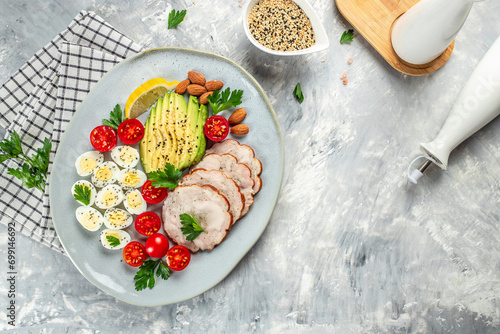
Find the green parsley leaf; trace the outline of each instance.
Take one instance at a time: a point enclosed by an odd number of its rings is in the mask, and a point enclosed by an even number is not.
[[[123,119],[123,112],[119,104],[117,104],[114,109],[110,112],[110,119],[102,119],[102,123],[105,125],[109,126],[117,130],[119,125],[122,123]]]
[[[178,170],[170,163],[166,163],[164,171],[156,171],[148,173],[148,179],[152,181],[152,185],[155,187],[165,187],[171,190],[177,187],[178,181],[182,175],[182,171]]]
[[[24,162],[20,169],[9,168],[7,173],[21,180],[23,185],[28,188],[36,187],[37,188],[44,192],[46,183],[45,183],[48,167],[50,161],[51,141],[47,138],[44,139],[43,148],[37,149],[37,153],[32,155],[31,160],[23,151],[19,134],[15,131],[10,133],[10,139],[6,139],[0,143],[0,148],[5,153],[0,155],[0,164],[10,159],[18,159]]]
[[[32,162],[32,166],[37,169],[45,176],[46,176],[48,168],[51,148],[52,144],[48,138],[45,138],[43,148],[41,148],[37,149],[37,153],[33,155],[31,160]]]
[[[304,99],[304,98],[301,87],[300,83],[297,83],[297,84],[294,89],[293,93],[295,97],[296,97],[299,103],[302,103]]]
[[[161,277],[163,280],[167,280],[168,279],[170,275],[170,271],[169,267],[165,265],[160,261],[156,271],[156,275],[157,277]]]
[[[10,155],[6,154],[0,154],[0,163],[4,163],[3,162],[12,158]]]
[[[19,136],[17,132],[13,131],[10,135],[10,140],[6,139],[2,142],[0,142],[0,149],[5,152],[7,156],[11,158],[15,158],[21,154],[23,153],[23,151],[21,145],[21,141]],[[8,158],[3,161],[10,159]]]
[[[106,238],[109,243],[110,246],[115,247],[119,246],[121,242],[120,241],[117,237],[110,235],[106,235]]]
[[[161,262],[161,259],[156,260],[148,259],[143,262],[134,278],[135,282],[135,288],[138,292],[146,288],[152,289],[155,284],[155,275],[165,280],[169,279],[170,273],[170,269]]]
[[[21,169],[8,168],[8,172],[7,173],[17,178],[22,181],[23,186],[29,189],[36,187],[43,192],[45,187],[45,181],[43,175],[38,170],[31,168],[28,163],[24,163]]]
[[[75,190],[74,197],[75,199],[85,205],[89,205],[90,204],[91,196],[91,190],[88,186],[77,184],[79,185],[75,185],[74,190]]]
[[[206,233],[193,216],[185,213],[184,214],[180,214],[181,223],[184,227],[181,227],[181,231],[186,235],[186,239],[190,241],[193,241],[200,233],[204,232]]]
[[[232,91],[229,87],[227,89],[221,92],[219,90],[215,90],[212,94],[207,96],[207,100],[208,100],[212,109],[213,115],[217,114],[222,111],[227,109],[230,107],[236,107],[242,103],[241,99],[243,94],[243,90],[236,90]]]
[[[168,29],[170,29],[176,26],[182,22],[187,12],[186,10],[177,11],[174,9],[169,13],[168,22]]]
[[[341,37],[340,42],[342,44],[346,43],[347,42],[353,41],[354,35],[354,30],[352,29],[347,30],[349,31],[344,31]]]

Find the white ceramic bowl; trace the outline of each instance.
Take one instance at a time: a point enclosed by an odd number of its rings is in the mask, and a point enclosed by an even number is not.
[[[309,3],[305,0],[293,0],[305,13],[311,22],[313,30],[315,34],[315,45],[309,48],[295,51],[276,51],[266,47],[261,44],[254,38],[249,29],[248,18],[251,10],[255,4],[259,2],[259,0],[249,0],[244,12],[244,18],[243,23],[245,32],[248,38],[256,47],[265,52],[270,54],[284,56],[303,55],[327,49],[329,45],[328,37],[324,28],[316,13]]]

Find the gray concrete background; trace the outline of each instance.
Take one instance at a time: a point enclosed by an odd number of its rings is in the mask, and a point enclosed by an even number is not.
[[[422,77],[409,77],[393,70],[359,34],[351,44],[342,45],[338,42],[343,31],[351,28],[337,10],[333,0],[311,1],[327,30],[331,44],[329,50],[307,56],[284,58],[267,55],[253,47],[245,37],[242,26],[242,11],[237,0],[211,1],[56,0],[16,1],[0,0],[0,81],[4,81],[36,52],[66,26],[81,9],[94,11],[143,47],[178,46],[203,50],[228,57],[248,70],[262,85],[275,109],[284,137],[286,161],[281,195],[269,224],[261,239],[226,279],[209,291],[188,301],[163,307],[141,308],[123,303],[97,289],[80,274],[68,258],[19,234],[17,240],[16,327],[9,326],[6,321],[8,299],[7,268],[7,229],[0,223],[0,255],[2,259],[0,330],[6,333],[416,333],[500,333],[500,261],[498,224],[500,215],[500,120],[496,119],[455,150],[450,157],[448,172],[432,167],[417,186],[407,187],[406,170],[411,160],[419,154],[418,143],[432,140],[439,130],[463,85],[488,48],[500,34],[500,2],[492,0],[476,3],[456,41],[454,52],[446,65],[435,73]],[[166,30],[168,14],[172,8],[188,10],[185,21],[176,29]],[[297,82],[301,83],[306,99],[298,105],[291,93]],[[343,85],[340,77],[346,71],[349,84]]]

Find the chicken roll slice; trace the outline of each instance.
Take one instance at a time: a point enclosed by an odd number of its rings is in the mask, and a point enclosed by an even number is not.
[[[250,146],[241,144],[237,141],[232,139],[227,139],[221,142],[216,143],[209,149],[206,150],[206,154],[215,153],[220,155],[225,154],[231,154],[236,158],[238,162],[246,165],[251,171],[251,176],[254,181],[253,192],[254,195],[260,191],[262,185],[262,181],[260,177],[262,170],[262,165],[261,161],[256,158],[254,151]]]
[[[186,247],[192,252],[196,252],[200,250],[211,250],[224,240],[231,225],[232,219],[227,199],[217,191],[214,187],[206,185],[205,186],[191,185],[189,186],[178,186],[169,195],[165,201],[162,208],[162,216],[164,225],[164,229],[168,236],[176,243]],[[183,227],[180,216],[182,214],[189,214],[195,219],[205,232],[201,232],[194,240],[190,241],[181,229]]]
[[[248,211],[253,202],[253,188],[254,182],[251,175],[250,169],[245,165],[237,162],[236,158],[232,155],[226,154],[221,155],[212,153],[207,155],[196,165],[191,168],[191,172],[198,169],[213,170],[221,171],[228,177],[234,180],[240,189],[240,192],[245,196],[245,204],[241,216],[244,216]]]
[[[228,201],[230,205],[229,210],[233,217],[233,221],[232,224],[241,217],[241,213],[244,207],[245,197],[244,197],[235,181],[227,177],[223,172],[215,170],[210,170],[198,169],[184,176],[181,180],[180,185],[210,185],[216,188]]]

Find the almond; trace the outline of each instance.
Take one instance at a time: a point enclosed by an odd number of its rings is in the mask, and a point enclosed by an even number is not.
[[[213,91],[208,91],[210,92],[207,92],[201,95],[199,99],[199,103],[202,104],[207,104],[208,102],[207,96],[208,98],[208,96],[213,94]]]
[[[207,90],[204,86],[196,84],[191,84],[187,86],[187,92],[191,95],[196,96],[200,96],[207,92]]]
[[[191,83],[189,79],[186,79],[178,83],[175,89],[175,93],[183,95],[181,94],[184,94],[186,92],[187,88],[190,84]]]
[[[205,87],[206,87],[208,91],[214,91],[218,89],[220,90],[223,86],[224,85],[222,81],[216,80],[210,80],[212,81],[208,81],[205,83]]]
[[[205,77],[201,74],[197,72],[193,71],[188,71],[187,73],[188,77],[191,82],[191,83],[196,84],[203,86],[205,85],[206,81]]]
[[[234,111],[229,118],[228,121],[230,125],[235,125],[241,123],[246,116],[247,114],[245,110],[246,109],[240,108]]]
[[[235,135],[245,135],[249,133],[249,127],[245,124],[238,124],[230,128],[231,133]]]

